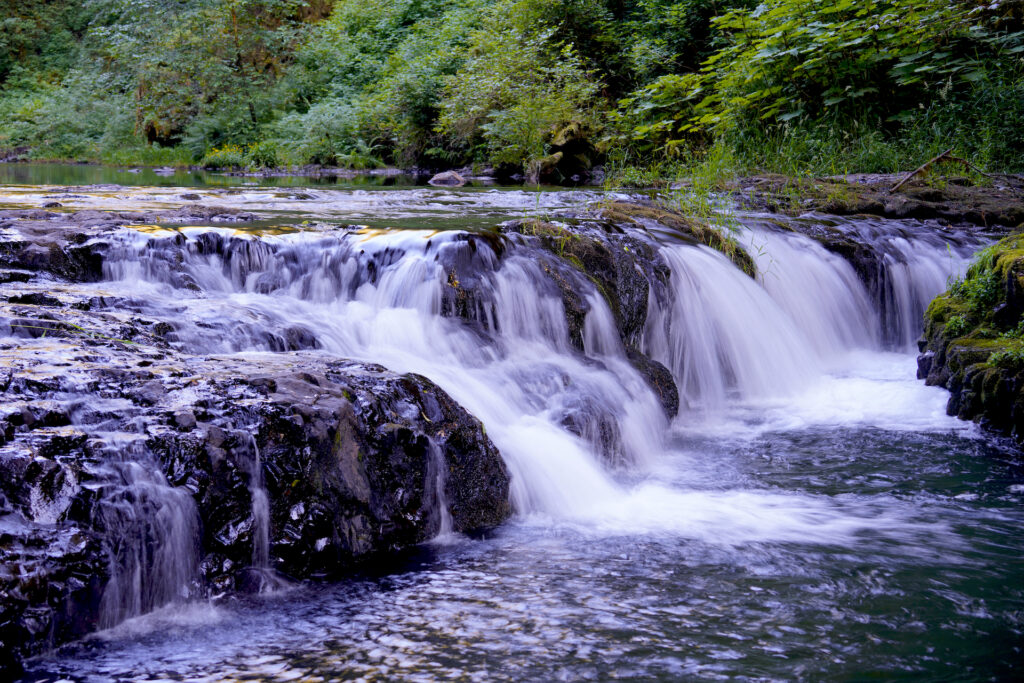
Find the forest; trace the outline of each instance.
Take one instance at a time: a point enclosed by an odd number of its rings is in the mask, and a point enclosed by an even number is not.
[[[709,166],[735,173],[756,170],[794,175],[905,171],[950,146],[983,170],[1009,172],[1024,170],[1024,3],[1020,0],[765,0],[280,0],[0,0],[0,157],[133,164],[265,168],[312,164],[360,169],[391,166],[434,170],[470,166],[532,176],[556,164],[567,174],[587,174],[598,165],[625,183],[640,184]]]

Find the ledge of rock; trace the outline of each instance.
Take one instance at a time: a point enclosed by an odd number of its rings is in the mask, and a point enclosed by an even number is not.
[[[812,210],[837,215],[869,214],[892,218],[934,219],[950,224],[964,225],[1018,227],[1024,224],[1024,177],[1015,175],[999,175],[984,184],[975,184],[966,178],[954,176],[931,183],[916,177],[894,193],[889,190],[905,176],[887,174],[808,179],[774,175],[745,178],[730,184],[730,188],[746,205],[796,215]]]
[[[310,351],[199,356],[174,351],[165,338],[171,326],[116,305],[116,291],[101,305],[64,282],[101,276],[104,229],[33,216],[18,221],[18,233],[7,231],[0,245],[6,259],[0,295],[0,504],[0,672],[16,674],[20,659],[97,629],[114,603],[122,618],[160,605],[161,596],[110,595],[127,589],[113,580],[131,556],[131,538],[160,547],[173,531],[153,525],[118,536],[124,524],[143,524],[124,511],[145,508],[193,517],[195,533],[175,540],[196,550],[196,563],[183,585],[171,588],[198,596],[258,588],[261,532],[267,536],[263,573],[300,578],[341,573],[363,560],[429,540],[449,521],[452,531],[464,532],[496,526],[510,515],[508,471],[481,424],[428,379]],[[139,476],[144,478],[146,494],[128,493]],[[257,492],[266,498],[265,516],[257,502]]]

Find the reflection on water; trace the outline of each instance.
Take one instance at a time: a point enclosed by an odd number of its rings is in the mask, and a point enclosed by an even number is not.
[[[275,177],[231,175],[220,172],[167,167],[161,168],[81,164],[39,163],[0,163],[0,184],[71,186],[103,184],[149,187],[222,187],[248,186],[283,187],[333,186],[370,188],[407,187],[425,183],[426,177],[396,173],[366,173],[335,176],[304,176],[300,175]]]

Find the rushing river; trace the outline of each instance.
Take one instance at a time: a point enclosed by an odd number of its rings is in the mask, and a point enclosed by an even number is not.
[[[804,216],[856,235],[886,255],[885,286],[872,292],[845,261],[763,215],[737,215],[737,235],[757,262],[760,276],[751,280],[717,252],[650,233],[672,273],[666,291],[651,292],[643,350],[670,369],[679,387],[682,409],[671,422],[626,356],[604,299],[589,291],[582,354],[571,345],[560,299],[540,286],[539,264],[526,253],[473,252],[473,267],[487,296],[478,328],[439,313],[446,275],[438,256],[465,247],[458,230],[484,228],[510,218],[574,210],[607,194],[594,190],[537,193],[519,189],[440,190],[413,186],[378,188],[67,187],[11,184],[0,188],[0,202],[24,207],[59,201],[62,210],[166,208],[188,201],[229,206],[260,214],[245,226],[168,230],[154,225],[126,235],[96,291],[117,291],[148,316],[175,320],[174,344],[191,353],[248,354],[274,352],[273,335],[302,326],[323,352],[429,376],[482,421],[513,475],[514,520],[480,538],[442,534],[434,542],[343,582],[295,585],[269,594],[172,605],[30,662],[27,680],[457,680],[916,679],[985,680],[1017,677],[1024,657],[1024,474],[1019,453],[944,413],[947,393],[916,380],[915,346],[924,308],[982,242],[926,223]],[[224,248],[193,248],[181,264],[168,269],[160,244],[173,232],[192,245],[215,233]],[[303,222],[368,226],[341,236],[281,227]],[[573,433],[559,420],[574,409],[582,424]]]

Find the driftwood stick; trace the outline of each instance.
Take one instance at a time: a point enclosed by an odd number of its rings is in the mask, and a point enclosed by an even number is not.
[[[959,157],[953,156],[949,156],[946,160],[962,164],[975,171],[981,175],[990,178],[994,178],[995,176],[987,173],[982,170],[965,159]]]
[[[926,170],[934,164],[948,157],[954,149],[950,148],[928,161],[912,172],[889,190],[890,194],[896,191],[911,179]]]
[[[930,160],[909,174],[889,190],[890,194],[897,190],[912,178],[928,169],[932,165],[943,162],[951,162],[961,164],[985,177],[993,178],[994,176],[983,171],[965,159],[951,155],[953,148],[950,148]]]

